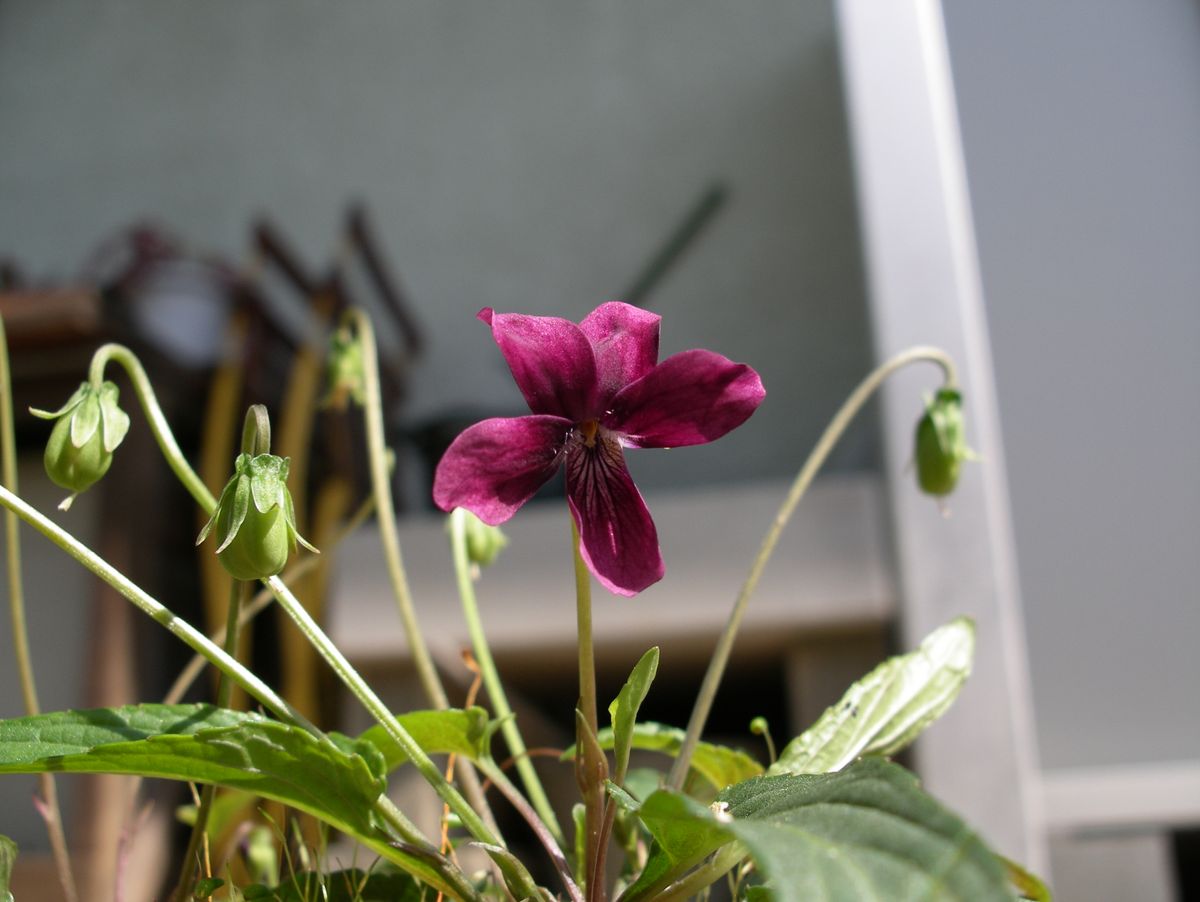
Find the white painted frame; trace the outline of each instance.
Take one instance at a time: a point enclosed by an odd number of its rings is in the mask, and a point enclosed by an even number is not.
[[[939,384],[934,369],[905,372],[884,388],[882,403],[885,460],[901,606],[902,643],[908,648],[938,625],[963,612],[974,617],[979,631],[974,675],[953,710],[916,745],[916,764],[928,789],[968,819],[995,848],[1044,873],[1048,860],[1011,521],[980,275],[942,13],[937,0],[838,0],[839,32],[876,352],[881,360],[912,344],[937,344],[959,361],[968,419],[968,438],[985,462],[968,467],[950,506],[953,516],[947,521],[934,503],[913,489],[907,469],[913,427],[921,411],[920,394]]]

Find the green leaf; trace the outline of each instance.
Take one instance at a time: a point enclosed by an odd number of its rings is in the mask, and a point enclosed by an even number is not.
[[[691,768],[717,790],[764,773],[762,765],[744,752],[724,746],[699,741],[692,758]],[[675,757],[681,748],[685,734],[682,729],[653,722],[643,722],[635,725],[632,732],[632,746],[637,749],[660,752]],[[597,738],[602,748],[611,750],[614,740],[612,728],[603,728]],[[571,746],[561,756],[562,760],[571,760],[575,754],[575,746]]]
[[[970,672],[974,648],[974,624],[969,618],[957,618],[929,635],[916,651],[887,660],[852,686],[838,703],[828,709],[815,724],[785,747],[776,762],[767,770],[768,775],[825,773],[839,770],[858,757],[868,755],[890,756],[909,744],[953,703]]]
[[[427,888],[405,873],[372,873],[356,868],[329,873],[307,872],[295,875],[278,887],[266,897],[271,902],[312,902],[317,899],[323,902],[420,902]]]
[[[487,754],[489,736],[487,711],[480,707],[472,707],[467,709],[456,709],[417,711],[397,715],[397,719],[427,754],[454,754],[477,761]],[[404,752],[379,724],[360,734],[358,741],[365,741],[382,753],[384,768],[388,772],[409,761]]]
[[[637,663],[617,697],[609,706],[614,739],[613,746],[615,763],[614,774],[617,783],[622,783],[628,766],[628,762],[638,710],[645,698],[656,674],[660,656],[658,647],[654,647],[647,651]]]
[[[967,902],[1013,902],[1004,870],[995,856],[962,821],[921,790],[915,777],[897,765],[877,759],[865,759],[833,774],[763,776],[729,788],[709,810],[682,796],[661,792],[647,800],[649,826],[666,849],[681,861],[717,847],[718,840],[737,840],[744,844],[767,880],[775,902],[837,902],[866,899],[931,899]],[[693,837],[687,837],[686,823],[690,817],[697,830]]]
[[[230,711],[207,705],[144,705],[120,708],[62,712],[0,721],[0,772],[15,773],[63,772],[140,774],[144,776],[224,785],[252,792],[312,814],[348,832],[363,835],[373,832],[369,814],[385,785],[360,756],[349,754],[301,729],[270,720],[256,714]]]
[[[207,899],[218,889],[224,886],[225,880],[215,877],[208,877],[198,881],[193,892],[194,896],[201,899]]]
[[[18,853],[18,848],[15,842],[6,836],[0,834],[0,902],[13,902],[13,897],[10,890],[11,872]]]

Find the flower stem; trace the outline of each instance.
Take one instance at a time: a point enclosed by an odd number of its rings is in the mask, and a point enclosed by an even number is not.
[[[127,373],[157,442],[168,464],[178,479],[201,507],[210,515],[216,504],[216,500],[190,465],[177,443],[164,415],[145,371],[135,354],[128,348],[120,344],[110,343],[102,346],[93,354],[89,370],[89,381],[97,388],[102,384],[104,370],[109,361],[117,362]]]
[[[599,753],[595,738],[599,731],[597,713],[597,696],[592,628],[591,593],[591,577],[580,551],[580,537],[577,524],[571,516],[572,542],[576,592],[579,672],[579,712],[582,716],[584,729],[577,729],[577,779],[585,807],[586,850],[585,867],[587,902],[604,902],[604,876],[596,865],[603,860],[600,847],[603,830],[604,804],[603,775],[605,763]]]
[[[816,474],[849,424],[883,382],[895,372],[912,363],[926,360],[942,367],[945,387],[957,387],[957,373],[952,359],[938,347],[917,346],[900,353],[881,364],[860,383],[842,404],[803,464],[764,538],[718,642],[691,714],[683,744],[670,772],[668,786],[677,791],[681,789],[721,680],[749,600],[785,527]]]
[[[431,704],[439,709],[448,707],[447,697],[418,623],[399,543],[391,491],[375,336],[369,317],[360,309],[352,308],[345,314],[353,323],[362,349],[364,377],[364,413],[372,487],[375,498],[382,547],[394,596],[407,636],[413,661],[418,677]]]
[[[476,660],[493,709],[492,713],[501,723],[501,730],[533,807],[555,842],[560,846],[564,843],[564,836],[534,767],[508,701],[491,653],[480,615],[468,557],[464,509],[456,509],[449,517],[452,557],[461,601]]]
[[[363,415],[367,438],[369,466],[382,548],[393,592],[418,678],[431,705],[439,710],[449,708],[448,697],[432,659],[418,621],[404,564],[396,523],[384,427],[382,394],[379,376],[378,355],[373,326],[368,315],[359,308],[350,308],[344,315],[344,320],[352,323],[360,345],[363,364]],[[463,789],[473,808],[483,817],[490,833],[500,837],[499,831],[477,776],[470,762],[461,758],[455,766]]]
[[[15,656],[26,715],[39,715],[40,710],[28,634],[24,594],[18,517],[9,510],[5,519],[9,604]],[[18,483],[11,373],[6,333],[0,318],[0,452],[3,485],[14,493],[18,492]],[[54,775],[47,773],[39,776],[45,820],[57,872],[67,902],[77,902],[78,893],[73,876]]]
[[[202,789],[196,817],[182,863],[180,874],[173,896],[179,902],[185,902],[192,882],[196,857],[207,830],[207,825],[216,789],[215,784],[205,784]],[[232,580],[223,641],[224,650],[231,658],[236,657],[240,611],[251,584],[236,580]],[[232,693],[232,681],[223,673],[218,682],[216,705],[222,708],[228,707]],[[251,422],[248,416],[247,425]]]

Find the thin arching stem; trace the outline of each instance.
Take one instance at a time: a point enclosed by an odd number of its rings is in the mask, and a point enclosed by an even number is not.
[[[784,529],[818,471],[849,424],[883,382],[901,368],[920,361],[932,362],[942,368],[946,388],[957,388],[957,373],[952,359],[941,349],[928,346],[918,346],[902,352],[880,365],[859,384],[843,403],[804,462],[785,499],[769,528],[738,595],[707,670],[691,715],[683,744],[670,772],[668,786],[677,791],[682,787],[697,743],[703,730],[749,601]]]
[[[449,522],[452,557],[460,597],[474,653],[492,708],[492,713],[501,723],[501,730],[533,807],[555,842],[561,846],[564,842],[563,833],[536,771],[527,753],[527,748],[510,706],[489,647],[479,610],[468,556],[465,519],[470,514],[459,508],[450,515]]]
[[[13,635],[14,652],[26,715],[40,714],[40,708],[29,641],[26,615],[18,516],[9,510],[5,517],[9,604]],[[14,493],[19,492],[18,483],[11,375],[6,332],[0,319],[0,453],[3,485]],[[55,779],[51,773],[38,775],[44,809],[43,814],[59,879],[67,902],[76,902],[78,894],[71,866]]]
[[[349,308],[342,321],[352,324],[360,346],[363,368],[363,411],[369,467],[382,549],[392,589],[418,678],[431,705],[441,711],[449,707],[448,697],[431,656],[417,617],[400,544],[392,495],[388,450],[384,430],[383,403],[374,330],[368,315],[359,308]],[[471,762],[461,758],[455,767],[465,795],[483,820],[489,832],[503,844],[499,830]]]

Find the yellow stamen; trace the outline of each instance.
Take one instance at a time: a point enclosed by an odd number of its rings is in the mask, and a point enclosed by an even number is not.
[[[585,446],[589,448],[594,447],[599,428],[598,420],[586,420],[578,425],[580,433],[583,438]]]

